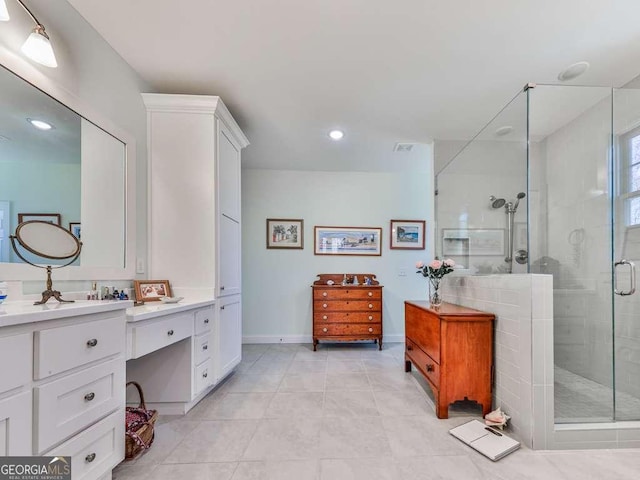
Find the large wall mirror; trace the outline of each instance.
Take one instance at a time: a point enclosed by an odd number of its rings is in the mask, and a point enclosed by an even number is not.
[[[66,276],[71,279],[108,278],[133,278],[133,251],[134,253],[132,189],[133,155],[130,138],[122,132],[110,132],[79,114],[79,103],[67,106],[0,65],[0,273],[3,279],[30,279],[29,271],[22,260],[12,251],[8,237],[21,221],[36,219],[50,221],[70,230],[81,239],[83,246],[82,254]]]

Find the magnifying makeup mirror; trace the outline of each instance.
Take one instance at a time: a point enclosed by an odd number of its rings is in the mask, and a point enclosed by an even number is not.
[[[52,296],[59,302],[70,303],[74,300],[63,300],[59,291],[53,290],[51,274],[53,268],[62,268],[71,264],[79,257],[83,244],[69,231],[52,223],[35,220],[20,223],[17,227],[14,235],[10,235],[12,247],[20,259],[29,264],[39,268],[46,268],[47,272],[46,290],[42,292],[42,299],[33,305],[45,304]],[[61,265],[49,266],[39,265],[25,258],[26,254],[19,252],[18,244],[25,250],[39,257],[54,260],[69,260]]]

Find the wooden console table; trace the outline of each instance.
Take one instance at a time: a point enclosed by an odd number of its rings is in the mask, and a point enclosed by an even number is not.
[[[494,315],[484,312],[444,302],[437,310],[430,308],[428,301],[405,301],[405,331],[406,339],[405,362],[405,371],[410,372],[412,363],[426,379],[435,397],[437,418],[448,418],[449,404],[457,400],[474,400],[482,406],[483,416],[491,411],[492,400],[493,348],[493,327]]]
[[[312,284],[313,296],[313,343],[315,352],[319,340],[351,341],[372,339],[379,344],[379,349],[382,349],[382,287],[373,274],[346,274],[347,278],[358,277],[359,285],[350,284],[342,285],[344,274],[318,274],[319,279]],[[365,276],[372,280],[370,285],[364,285]],[[326,283],[332,281],[332,286]]]

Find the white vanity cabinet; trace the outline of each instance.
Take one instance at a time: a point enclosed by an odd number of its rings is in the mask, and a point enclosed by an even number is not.
[[[218,378],[213,367],[217,344],[214,341],[214,332],[217,319],[214,310],[214,300],[194,302],[184,301],[177,305],[147,305],[129,309],[127,331],[128,342],[127,369],[127,381],[136,381],[142,386],[148,408],[156,409],[163,414],[184,414],[209,392],[217,382]],[[132,389],[127,394],[128,403],[134,404],[138,402],[137,392]]]
[[[72,457],[72,473],[74,480],[92,480],[111,475],[110,471],[124,458],[124,447],[125,310],[132,302],[90,302],[82,301],[70,304],[35,306],[27,302],[3,303],[4,316],[0,317],[0,363],[6,367],[0,369],[0,455],[56,455]],[[110,433],[106,440],[105,427]],[[104,432],[96,437],[95,431]]]
[[[217,305],[218,309],[218,327],[219,331],[216,339],[217,343],[218,358],[217,369],[217,376],[222,379],[231,372],[233,368],[239,364],[241,360],[242,326],[241,305],[241,299],[240,295],[220,298]]]

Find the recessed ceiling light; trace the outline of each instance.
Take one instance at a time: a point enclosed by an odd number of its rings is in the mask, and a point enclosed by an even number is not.
[[[344,136],[344,132],[340,130],[334,129],[336,130],[331,130],[329,133],[329,137],[332,139],[337,141],[338,140],[342,139]]]
[[[41,130],[49,130],[53,128],[54,127],[50,124],[41,120],[27,118],[27,121],[35,127]]]
[[[498,136],[504,136],[512,132],[513,131],[513,127],[511,126],[506,125],[506,126],[499,127],[499,128],[495,130],[495,134]]]
[[[558,75],[558,80],[562,81],[566,81],[571,80],[581,75],[589,69],[590,65],[587,61],[582,61],[573,64],[561,71]]]

